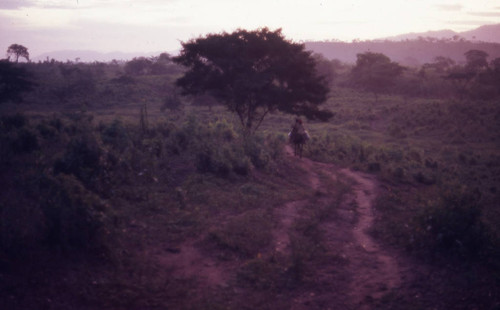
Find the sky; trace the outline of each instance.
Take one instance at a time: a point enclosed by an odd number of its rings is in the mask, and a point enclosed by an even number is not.
[[[449,29],[459,32],[474,29],[482,25],[500,23],[500,0],[248,0],[244,1],[238,0],[0,0],[0,58],[4,57],[9,45],[16,43],[26,46],[32,57],[42,53],[60,50],[92,50],[102,52],[120,51],[125,52],[172,52],[181,48],[181,43],[210,33],[231,32],[239,28],[250,30],[266,27],[272,30],[281,28],[285,37],[296,42],[315,40],[339,40],[344,41],[376,39],[405,33]]]

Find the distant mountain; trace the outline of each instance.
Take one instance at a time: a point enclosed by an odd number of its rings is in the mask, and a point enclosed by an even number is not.
[[[473,49],[485,51],[489,55],[488,60],[492,60],[500,57],[500,43],[473,42],[467,41],[438,41],[416,40],[409,40],[407,41],[365,41],[348,43],[346,42],[305,42],[306,49],[322,55],[328,59],[337,59],[345,63],[356,63],[356,54],[368,52],[381,53],[387,56],[393,61],[400,63],[401,65],[418,67],[423,64],[433,62],[437,56],[449,57],[459,64],[465,62],[465,53]]]
[[[119,61],[124,59],[124,61],[133,59],[135,57],[144,57],[157,56],[162,52],[137,52],[133,53],[119,52],[112,52],[106,53],[88,50],[62,50],[60,51],[55,51],[41,54],[33,58],[32,60],[37,61],[41,61],[54,59],[58,61],[76,61],[77,58],[79,62],[92,62],[96,61],[103,62],[108,62],[114,59]]]
[[[447,39],[451,39],[455,36],[468,40],[473,41],[480,41],[485,42],[500,43],[500,24],[495,24],[491,25],[484,25],[472,30],[463,32],[456,32],[452,30],[445,30],[431,31],[419,33],[408,33],[390,37],[382,38],[382,40],[400,41],[407,40],[412,40],[420,38],[418,37],[426,38]]]
[[[338,59],[347,63],[354,63],[356,59],[356,54],[368,51],[383,53],[393,60],[405,65],[420,65],[424,63],[433,61],[435,57],[440,56],[450,57],[459,63],[465,61],[464,53],[471,49],[478,49],[487,52],[490,60],[500,57],[500,24],[480,26],[473,30],[462,32],[457,32],[450,30],[443,30],[403,34],[371,41],[351,42],[353,43],[324,41],[316,42],[305,42],[306,48],[314,52],[319,53],[330,59]],[[95,61],[108,62],[114,60],[128,60],[142,56],[146,57],[158,55],[162,52],[138,52],[134,53],[118,52],[112,52],[106,53],[88,50],[62,50],[42,54],[32,58],[35,62],[53,59],[60,61],[69,61],[91,62]],[[169,52],[169,54],[176,55],[178,51]],[[438,40],[426,40],[433,37]],[[466,39],[464,43],[460,38]]]
[[[324,56],[329,59],[337,59],[346,63],[355,63],[357,54],[369,51],[384,54],[394,61],[407,66],[417,66],[434,61],[437,56],[443,56],[448,57],[459,63],[465,63],[465,53],[470,50],[475,49],[484,51],[489,55],[488,59],[491,60],[500,57],[500,24],[494,25],[486,25],[470,31],[458,33],[450,30],[432,31],[421,33],[413,33],[401,35],[393,37],[370,41],[355,41],[351,43],[334,41],[310,42],[305,43],[307,49]]]
[[[460,34],[452,30],[439,30],[437,31],[432,31],[417,33],[413,33],[402,34],[394,36],[382,38],[377,40],[401,41],[408,40],[414,40],[420,38],[428,38],[428,37],[440,39],[446,38],[447,39],[453,38],[455,35],[459,35]]]
[[[462,32],[459,35],[464,38],[470,40],[476,41],[491,42],[500,43],[500,24],[494,24],[492,25],[485,25],[473,30]]]

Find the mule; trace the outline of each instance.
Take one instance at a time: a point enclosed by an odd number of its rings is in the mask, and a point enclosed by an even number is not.
[[[290,142],[293,144],[294,148],[294,154],[295,156],[299,156],[299,158],[302,158],[303,147],[307,140],[307,134],[305,133],[301,133],[292,131],[290,135]]]

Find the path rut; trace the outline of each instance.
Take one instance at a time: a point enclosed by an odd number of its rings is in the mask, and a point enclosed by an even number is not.
[[[372,238],[368,232],[374,222],[373,203],[377,196],[378,183],[374,177],[367,174],[346,169],[339,169],[332,165],[315,162],[305,158],[295,158],[298,165],[308,172],[309,180],[312,190],[318,190],[322,185],[316,170],[335,181],[339,179],[351,179],[353,183],[351,194],[346,196],[339,207],[343,213],[355,212],[354,225],[351,230],[351,237],[345,236],[340,236],[339,232],[346,230],[346,222],[342,225],[327,222],[323,225],[326,230],[325,235],[333,241],[325,242],[330,251],[338,251],[338,247],[342,246],[341,256],[349,262],[347,268],[350,279],[346,305],[353,309],[371,309],[374,302],[401,285],[402,279],[401,268],[391,252],[383,247]],[[291,149],[287,149],[289,156],[293,156]],[[349,216],[345,216],[343,222],[349,221]]]
[[[304,175],[313,193],[310,198],[288,202],[275,208],[274,213],[277,223],[272,235],[275,254],[290,255],[290,233],[296,220],[300,218],[302,209],[317,204],[332,203],[332,197],[328,197],[328,186],[340,180],[352,180],[352,191],[344,197],[337,209],[337,218],[325,220],[321,225],[324,232],[324,246],[326,251],[345,263],[341,264],[333,262],[320,267],[316,272],[318,278],[316,283],[324,283],[325,288],[320,291],[307,291],[299,292],[291,303],[291,309],[311,309],[311,305],[317,304],[312,309],[371,309],[376,301],[400,286],[402,281],[402,273],[396,256],[376,242],[368,232],[374,221],[373,204],[377,196],[378,183],[373,176],[345,169],[339,169],[334,165],[315,162],[306,158],[293,157],[293,149],[286,147],[287,156],[293,163],[304,171]],[[204,239],[202,237],[184,243],[175,254],[157,254],[160,265],[171,268],[177,277],[195,277],[210,287],[227,285],[228,279],[234,278],[235,266],[207,256],[196,244]],[[322,300],[327,307],[319,306],[318,300]],[[325,182],[325,178],[329,178],[333,182]],[[318,198],[318,193],[322,193],[322,198]]]
[[[357,222],[353,232],[354,242],[346,247],[346,252],[350,260],[351,269],[355,270],[350,285],[350,294],[355,305],[359,305],[359,309],[370,309],[370,306],[374,299],[378,299],[391,290],[399,287],[401,283],[401,276],[400,267],[389,251],[385,249],[372,238],[368,233],[374,221],[373,206],[374,199],[376,198],[377,184],[373,177],[359,172],[354,172],[347,169],[341,169],[340,173],[354,180],[352,201],[356,204]]]

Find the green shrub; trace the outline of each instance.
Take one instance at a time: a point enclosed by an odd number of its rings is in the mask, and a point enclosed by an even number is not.
[[[224,119],[225,120],[220,120],[212,124],[210,124],[210,130],[216,138],[226,142],[231,142],[238,138],[238,135],[233,126]]]
[[[175,129],[170,135],[169,133],[169,138],[166,142],[166,149],[169,154],[174,155],[179,155],[183,152],[187,150],[187,149],[190,145],[192,137],[184,130],[182,129]]]
[[[217,148],[215,149],[206,149],[199,152],[196,156],[196,167],[199,172],[204,173],[212,173],[218,176],[224,177],[228,176],[232,169],[232,166],[230,160],[226,155],[224,151]]]
[[[287,136],[284,134],[279,134],[275,135],[268,135],[266,139],[270,157],[275,161],[277,161],[283,157],[283,150],[284,146],[287,142]]]
[[[25,171],[11,184],[7,185],[8,190],[0,203],[0,253],[8,257],[18,259],[32,255],[45,247],[56,247],[62,251],[100,249],[105,245],[105,237],[111,233],[110,223],[105,223],[108,211],[105,205],[96,195],[85,188],[74,176],[62,175],[55,177],[49,175],[36,173],[32,174]]]
[[[212,173],[221,177],[226,177],[233,173],[240,175],[248,175],[252,166],[261,169],[266,167],[270,159],[267,151],[267,147],[263,140],[255,136],[246,137],[244,138],[236,132],[231,124],[225,120],[221,120],[214,123],[211,123],[206,126],[199,124],[195,131],[185,128],[177,134],[186,136],[191,132],[189,138],[191,142],[189,144],[190,150],[194,152],[195,162],[198,171],[202,173]],[[169,148],[172,148],[172,142],[168,142]],[[178,142],[173,145],[178,145]]]
[[[92,185],[101,171],[100,158],[102,152],[93,135],[84,135],[82,136],[78,136],[70,141],[62,158],[56,161],[54,165],[54,173],[56,174],[60,173],[71,174],[75,176],[87,186]]]
[[[41,208],[45,218],[45,234],[44,238],[48,245],[60,247],[65,250],[76,249],[86,249],[98,247],[102,245],[103,237],[103,224],[106,217],[106,208],[104,203],[94,194],[86,189],[74,176],[61,175],[54,178],[50,177],[41,179],[40,184],[40,190],[42,194],[42,198],[40,202]]]
[[[267,150],[263,141],[255,136],[248,137],[244,142],[244,152],[249,158],[251,162],[256,168],[261,169],[265,168],[268,165],[270,158],[269,152]]]
[[[485,226],[481,220],[481,205],[477,196],[473,194],[460,191],[454,192],[446,192],[439,201],[427,205],[419,216],[417,216],[414,237],[414,249],[430,253],[441,254],[448,256],[456,256],[468,259],[473,259],[482,255],[490,243],[490,236]]]
[[[122,122],[118,120],[114,120],[111,124],[107,125],[101,125],[101,139],[103,143],[109,145],[118,150],[122,151],[128,146],[130,141],[127,131]]]

